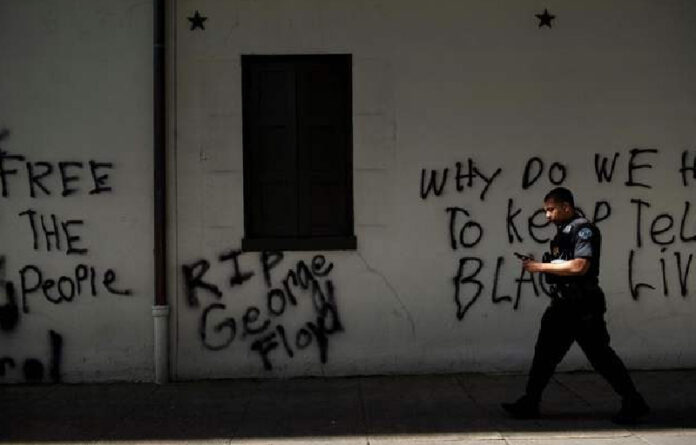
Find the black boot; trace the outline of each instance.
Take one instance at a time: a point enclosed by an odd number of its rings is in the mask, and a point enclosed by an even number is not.
[[[502,403],[501,406],[510,416],[516,419],[531,419],[540,417],[539,408],[539,401],[533,399],[526,395],[520,398],[516,401],[512,403]]]
[[[622,400],[621,410],[612,418],[612,422],[619,424],[635,424],[643,417],[647,415],[651,410],[641,395],[637,394],[631,397],[627,397]]]

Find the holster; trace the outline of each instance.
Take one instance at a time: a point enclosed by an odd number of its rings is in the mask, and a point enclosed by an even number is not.
[[[589,283],[580,281],[580,282],[559,283],[554,286],[557,290],[552,298],[555,304],[560,304],[567,305],[583,313],[591,312],[594,313],[604,313],[606,309],[604,294],[602,290],[597,283]]]

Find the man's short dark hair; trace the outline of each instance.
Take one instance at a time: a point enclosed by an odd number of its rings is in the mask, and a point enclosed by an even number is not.
[[[558,203],[568,203],[571,207],[575,208],[574,198],[572,192],[568,189],[564,187],[558,187],[553,189],[545,195],[544,202],[551,200]]]

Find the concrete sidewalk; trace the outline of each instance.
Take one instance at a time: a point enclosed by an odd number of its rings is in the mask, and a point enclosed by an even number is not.
[[[241,443],[412,444],[541,444],[696,445],[696,371],[633,372],[636,382],[654,411],[642,424],[629,427],[616,426],[608,420],[618,408],[618,401],[604,381],[592,373],[557,374],[547,392],[543,407],[544,417],[538,420],[514,420],[506,417],[499,404],[516,398],[523,388],[526,377],[470,374],[404,377],[376,377],[258,381],[215,381],[174,383],[162,386],[151,384],[121,384],[34,386],[0,386],[0,442],[132,442]]]

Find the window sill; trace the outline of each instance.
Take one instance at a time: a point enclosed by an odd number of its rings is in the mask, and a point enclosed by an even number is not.
[[[344,237],[327,237],[305,238],[244,238],[242,241],[242,251],[308,251],[331,250],[356,250],[357,246],[357,240],[355,236],[346,236]]]

